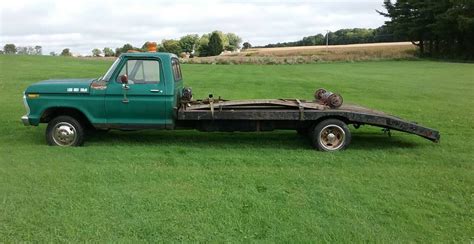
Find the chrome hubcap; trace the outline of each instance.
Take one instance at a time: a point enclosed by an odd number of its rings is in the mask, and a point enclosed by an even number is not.
[[[340,126],[336,125],[326,125],[321,131],[319,135],[321,144],[321,146],[325,149],[330,151],[337,150],[343,146],[345,138],[345,133],[343,129]]]
[[[53,134],[53,139],[56,144],[62,146],[69,146],[73,144],[75,142],[77,134],[76,133],[76,129],[70,123],[64,122],[60,122],[54,127]]]

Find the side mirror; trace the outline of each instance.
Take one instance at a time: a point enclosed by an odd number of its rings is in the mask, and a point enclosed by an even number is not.
[[[128,84],[128,76],[126,75],[122,75],[121,74],[120,79],[123,85],[124,83],[125,85]]]

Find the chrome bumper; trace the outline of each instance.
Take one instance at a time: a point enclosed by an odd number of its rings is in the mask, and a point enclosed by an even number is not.
[[[25,126],[27,126],[31,125],[28,117],[30,113],[30,109],[28,104],[27,102],[26,95],[27,94],[23,93],[23,102],[27,113],[23,116],[21,118],[22,121]]]
[[[29,126],[30,124],[29,119],[27,115],[25,115],[21,117],[21,119],[23,123],[25,126]]]

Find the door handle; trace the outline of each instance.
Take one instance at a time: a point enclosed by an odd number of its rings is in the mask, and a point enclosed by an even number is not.
[[[155,93],[163,93],[163,90],[155,89],[151,89],[150,92]]]

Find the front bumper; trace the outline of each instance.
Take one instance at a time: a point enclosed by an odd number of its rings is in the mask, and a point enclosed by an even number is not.
[[[29,121],[29,119],[27,115],[25,115],[21,117],[21,119],[24,125],[27,126],[31,125]]]
[[[26,95],[27,94],[23,93],[23,102],[27,113],[25,114],[27,115],[22,116],[21,119],[24,125],[27,126],[31,125],[30,121],[29,120],[30,109],[27,101]]]

